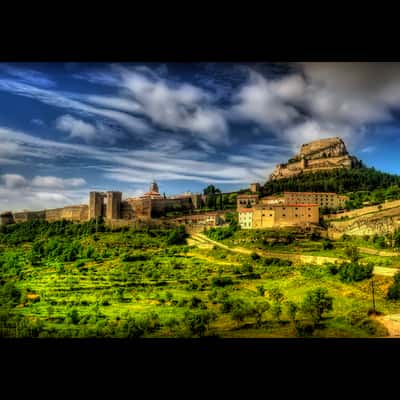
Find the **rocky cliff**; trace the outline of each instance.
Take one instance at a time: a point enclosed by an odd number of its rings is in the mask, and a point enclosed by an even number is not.
[[[302,173],[306,173],[326,170],[330,170],[338,168],[352,168],[361,164],[355,156],[350,156],[342,139],[338,137],[324,139],[318,140],[302,145],[299,153],[297,154],[285,164],[278,164],[270,177],[270,180],[286,178],[298,175]]]

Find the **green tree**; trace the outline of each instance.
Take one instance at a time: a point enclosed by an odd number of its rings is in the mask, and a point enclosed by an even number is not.
[[[266,301],[256,301],[253,305],[253,307],[252,312],[256,320],[256,327],[260,327],[262,323],[262,318],[265,312],[270,308],[270,304]]]
[[[355,246],[348,246],[347,248],[346,246],[345,252],[346,256],[350,259],[352,263],[356,263],[360,258],[360,253],[357,247]]]
[[[296,316],[299,308],[297,304],[292,301],[288,301],[287,304],[287,310],[289,317],[293,323],[296,323]]]
[[[400,272],[397,272],[394,276],[392,285],[388,288],[387,297],[390,300],[400,300]]]
[[[321,321],[324,313],[333,310],[333,297],[329,296],[326,288],[319,287],[311,290],[307,292],[305,296],[302,304],[302,308],[303,312],[309,314],[315,325]]]

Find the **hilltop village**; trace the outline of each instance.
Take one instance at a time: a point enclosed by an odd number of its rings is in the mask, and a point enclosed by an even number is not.
[[[168,219],[174,223],[195,226],[215,226],[225,224],[225,210],[211,211],[207,210],[207,194],[191,193],[184,193],[174,196],[160,195],[158,184],[154,181],[143,196],[123,199],[120,191],[90,192],[88,204],[74,205],[56,209],[48,209],[39,211],[3,212],[0,216],[0,224],[5,225],[33,220],[57,221],[62,219],[80,222],[100,217],[114,225],[128,225],[133,221],[153,220],[163,218],[173,210],[178,214]],[[343,209],[348,197],[334,193],[320,192],[285,192],[279,196],[275,195],[263,197],[263,186],[258,183],[251,183],[249,189],[238,192],[236,199],[236,208],[239,226],[244,229],[273,228],[292,226],[309,226],[318,225],[320,220],[320,208]],[[269,178],[270,181],[312,172],[340,168],[353,168],[360,163],[354,156],[349,155],[342,139],[337,137],[315,141],[301,146],[301,151],[285,164],[279,164]]]

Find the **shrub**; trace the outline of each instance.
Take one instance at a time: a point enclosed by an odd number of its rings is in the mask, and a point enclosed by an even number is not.
[[[216,319],[216,314],[212,312],[208,311],[203,311],[201,312],[187,312],[184,314],[184,318],[186,326],[191,334],[200,336],[200,337],[204,336],[205,332],[209,329],[209,324],[211,321]]]
[[[322,287],[314,289],[307,292],[303,301],[302,306],[302,310],[306,313],[310,315],[314,323],[314,324],[318,324],[321,320],[324,313],[333,310],[333,297],[329,296],[326,288],[320,288]]]
[[[211,286],[214,287],[223,287],[234,284],[231,278],[226,276],[227,277],[213,277],[211,282]]]
[[[315,327],[313,324],[307,323],[297,323],[295,327],[297,336],[301,337],[305,337],[312,336],[313,333],[315,329]]]
[[[203,303],[202,299],[199,298],[195,296],[193,296],[190,300],[190,308],[199,308],[202,304]]]
[[[328,267],[328,271],[333,275],[336,275],[339,271],[339,267],[335,264],[328,264],[327,267]]]
[[[75,265],[75,267],[79,269],[80,268],[84,266],[85,264],[85,262],[83,261],[78,261]]]
[[[67,313],[66,318],[66,323],[71,322],[74,324],[78,324],[79,320],[80,320],[78,311],[74,308]]]
[[[331,241],[327,239],[324,239],[322,242],[322,246],[323,250],[328,250],[333,248],[333,245]]]
[[[236,321],[238,325],[248,316],[250,316],[253,314],[253,310],[248,303],[241,299],[235,299],[231,304],[231,311],[230,309],[232,319]]]
[[[252,252],[250,256],[252,258],[250,259],[257,260],[261,258],[260,255],[255,252]]]
[[[270,308],[270,304],[266,301],[258,301],[253,304],[252,313],[255,316],[256,320],[256,326],[259,327],[261,326],[262,321],[262,317],[266,311]]]
[[[397,272],[394,276],[392,285],[388,288],[387,297],[390,300],[399,300],[400,298],[400,272]]]
[[[352,263],[356,263],[359,259],[360,258],[360,254],[358,248],[355,246],[348,246],[347,248],[346,246],[345,253],[348,258],[349,258]]]
[[[271,308],[271,312],[274,318],[280,321],[280,317],[282,313],[282,307],[280,302],[275,302]]]
[[[352,263],[347,263],[340,266],[339,271],[340,280],[343,282],[350,283],[356,281],[360,281],[371,278],[373,273],[373,264],[369,263],[365,266],[354,262]]]
[[[266,290],[263,285],[260,285],[256,287],[259,294],[259,295],[263,297],[265,293]]]
[[[288,301],[287,304],[287,310],[289,317],[294,324],[296,321],[296,316],[298,309],[299,308],[297,304],[291,301]]]

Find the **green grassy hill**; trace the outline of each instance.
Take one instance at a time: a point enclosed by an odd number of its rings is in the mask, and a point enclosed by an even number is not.
[[[350,283],[342,281],[336,269],[331,266],[293,265],[290,261],[244,254],[238,254],[219,248],[205,248],[187,245],[184,231],[180,228],[110,230],[102,224],[97,225],[92,222],[77,224],[62,221],[53,223],[33,222],[7,227],[0,232],[0,337],[106,337],[127,338],[150,337],[197,337],[207,335],[223,337],[286,337],[301,336],[334,337],[359,337],[384,336],[386,332],[382,325],[368,316],[371,301],[369,281],[365,280]],[[399,302],[386,300],[387,288],[392,284],[393,278],[381,276],[375,278],[376,302],[379,310],[386,313],[400,312]],[[327,304],[332,301],[332,309],[327,308],[318,322],[314,321],[315,300],[322,299]]]

